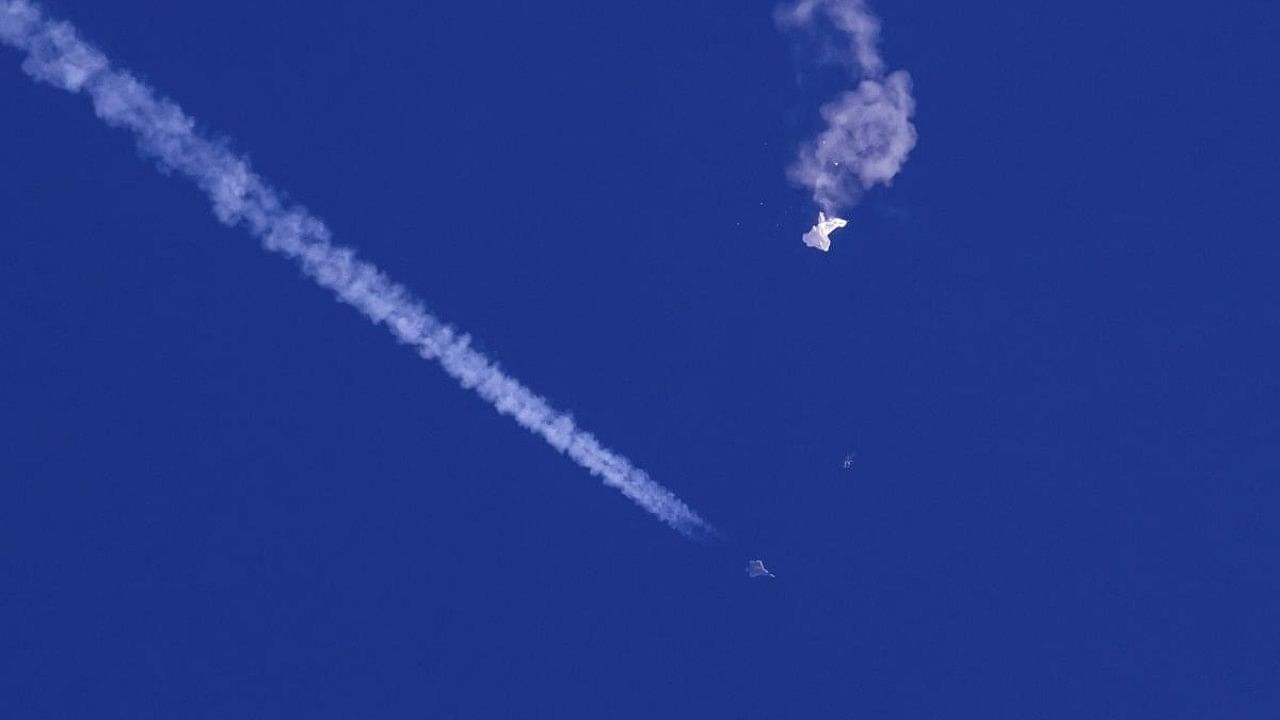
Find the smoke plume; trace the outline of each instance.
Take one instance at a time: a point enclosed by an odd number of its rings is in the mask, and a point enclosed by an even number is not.
[[[916,141],[916,131],[910,120],[915,108],[909,75],[902,70],[886,74],[878,46],[880,25],[863,0],[798,0],[777,9],[776,18],[780,27],[801,33],[820,43],[821,58],[847,67],[856,86],[821,107],[820,114],[827,125],[816,138],[804,144],[787,172],[790,180],[810,190],[817,206],[832,216],[855,204],[866,190],[878,183],[886,185],[897,175]]]

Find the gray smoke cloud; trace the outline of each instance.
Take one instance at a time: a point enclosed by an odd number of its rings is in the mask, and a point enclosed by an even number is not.
[[[856,86],[820,108],[826,127],[812,140],[803,145],[787,173],[790,180],[811,190],[814,200],[825,213],[834,215],[856,203],[865,191],[878,183],[886,185],[897,175],[916,141],[917,133],[910,120],[915,108],[909,75],[903,70],[886,74],[878,47],[880,24],[863,0],[799,0],[778,8],[775,17],[781,28],[803,32],[821,43],[821,58],[848,67]]]
[[[220,222],[244,228],[267,248],[297,262],[305,274],[373,322],[385,326],[397,340],[412,347],[423,359],[435,361],[463,387],[474,391],[500,413],[506,415],[674,529],[692,538],[713,532],[690,507],[620,455],[602,446],[593,436],[578,427],[570,415],[557,410],[473,348],[468,337],[436,318],[411,294],[349,248],[334,244],[324,223],[300,206],[290,204],[249,167],[248,161],[198,132],[194,122],[175,103],[160,96],[127,72],[113,68],[103,54],[80,39],[70,24],[47,19],[35,5],[25,0],[0,0],[0,42],[27,54],[21,68],[37,80],[74,93],[87,93],[97,114],[106,124],[132,132],[142,153],[157,160],[161,168],[186,177],[206,193]]]

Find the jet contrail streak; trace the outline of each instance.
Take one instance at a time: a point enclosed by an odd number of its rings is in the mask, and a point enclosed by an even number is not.
[[[92,100],[97,116],[109,125],[132,131],[143,154],[156,158],[162,167],[188,177],[206,193],[220,222],[244,227],[267,248],[297,261],[305,274],[376,323],[384,324],[400,342],[411,345],[422,358],[437,361],[450,376],[530,431],[679,532],[695,538],[712,530],[687,504],[621,456],[603,447],[592,435],[580,429],[568,414],[558,411],[469,345],[469,339],[430,314],[404,287],[387,278],[377,267],[356,257],[354,250],[332,243],[325,224],[300,206],[285,204],[283,197],[252,170],[246,160],[196,131],[194,122],[173,102],[158,95],[127,72],[113,68],[103,54],[79,38],[71,24],[47,19],[37,7],[25,0],[0,0],[0,41],[27,54],[21,68],[33,78],[74,93],[85,92]]]

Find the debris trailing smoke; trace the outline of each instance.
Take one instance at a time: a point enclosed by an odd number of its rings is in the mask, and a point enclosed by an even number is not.
[[[192,180],[208,197],[220,222],[244,228],[268,249],[295,260],[306,275],[377,324],[383,325],[401,342],[412,346],[422,358],[436,361],[452,378],[530,431],[679,532],[695,538],[713,531],[687,504],[621,456],[602,446],[592,435],[579,428],[568,414],[558,411],[469,345],[469,339],[432,315],[405,288],[389,279],[375,266],[357,258],[353,250],[333,243],[326,225],[302,207],[290,205],[240,157],[197,131],[194,122],[175,103],[160,96],[127,72],[112,67],[104,55],[81,39],[69,24],[47,19],[35,5],[25,0],[0,0],[0,42],[26,53],[22,69],[36,80],[91,97],[96,113],[106,124],[133,132],[140,150],[168,170]]]

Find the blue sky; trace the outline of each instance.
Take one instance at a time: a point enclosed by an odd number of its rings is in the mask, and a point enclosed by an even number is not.
[[[15,51],[0,47],[2,227],[0,397],[0,714],[15,717],[1198,717],[1275,717],[1277,478],[1277,107],[1279,10],[1251,1],[1226,9],[1159,4],[877,3],[885,62],[913,77],[919,142],[892,187],[869,191],[825,256],[800,244],[815,208],[783,172],[798,147],[820,129],[817,107],[848,85],[847,74],[815,66],[773,25],[771,3],[541,3],[509,8],[400,2],[332,9],[304,3],[54,2],[44,6],[251,159],[255,168],[527,383],[689,503],[722,533],[718,542],[692,542],[667,528],[465,391],[238,230],[219,224],[196,189],[138,156],[130,137],[97,121],[86,99],[30,82]],[[741,572],[747,557],[762,557],[780,577],[751,583]]]

